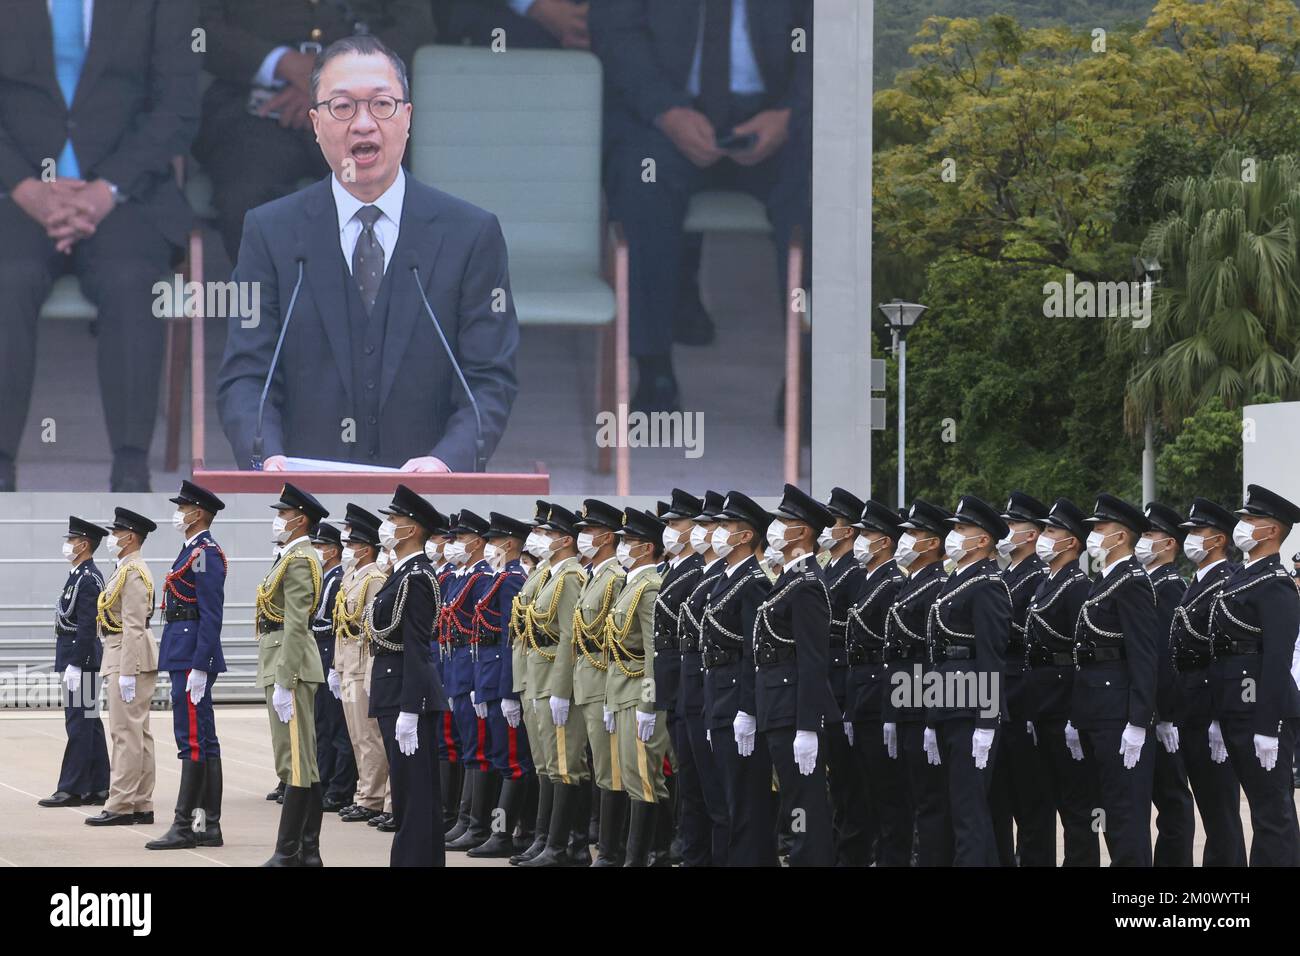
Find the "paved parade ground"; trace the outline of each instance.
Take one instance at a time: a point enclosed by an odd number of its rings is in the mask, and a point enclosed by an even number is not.
[[[263,798],[276,785],[266,710],[254,705],[218,706],[216,721],[222,749],[224,792],[222,823],[225,847],[172,851],[148,851],[143,844],[164,834],[170,825],[180,776],[169,711],[152,711],[151,726],[156,750],[155,825],[89,828],[81,821],[100,812],[102,807],[48,809],[37,807],[36,801],[54,791],[65,741],[61,711],[41,710],[0,712],[0,866],[257,866],[271,856],[281,807]],[[387,866],[391,836],[361,823],[342,823],[335,814],[326,813],[321,834],[322,857],[327,866]],[[462,853],[449,853],[449,866],[508,866],[505,860],[470,860]]]
[[[225,788],[222,824],[225,847],[162,852],[145,850],[144,843],[163,834],[169,826],[179,780],[178,762],[172,750],[171,714],[156,710],[150,715],[156,750],[155,825],[90,828],[82,820],[101,811],[101,807],[44,809],[35,802],[53,792],[63,750],[64,735],[62,713],[48,710],[0,712],[0,866],[258,866],[272,854],[280,807],[263,799],[275,783],[266,710],[254,705],[226,705],[217,707],[217,726],[222,748]],[[327,866],[386,866],[391,837],[361,823],[343,823],[327,812],[321,835],[322,856]],[[447,853],[448,866],[508,866],[504,860],[469,860],[464,853]],[[1198,819],[1195,859],[1201,858],[1204,836]],[[1249,848],[1249,813],[1243,796],[1241,810]],[[1109,861],[1103,844],[1103,865]],[[1058,833],[1058,861],[1062,854]]]

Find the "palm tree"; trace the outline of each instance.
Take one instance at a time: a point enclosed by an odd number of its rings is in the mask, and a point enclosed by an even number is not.
[[[1108,328],[1111,347],[1130,361],[1125,406],[1125,428],[1137,434],[1149,416],[1157,415],[1171,427],[1215,395],[1229,408],[1239,407],[1261,392],[1286,399],[1300,398],[1300,159],[1292,155],[1257,162],[1238,150],[1226,151],[1208,176],[1173,179],[1157,192],[1158,205],[1168,214],[1151,229],[1141,247],[1142,257],[1159,259],[1166,280],[1155,292],[1149,328],[1135,328],[1132,321],[1115,322]]]

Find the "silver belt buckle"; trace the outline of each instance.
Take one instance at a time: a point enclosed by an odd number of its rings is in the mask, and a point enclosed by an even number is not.
[[[322,52],[323,48],[321,43],[314,41],[304,41],[299,46],[299,52],[318,55]]]

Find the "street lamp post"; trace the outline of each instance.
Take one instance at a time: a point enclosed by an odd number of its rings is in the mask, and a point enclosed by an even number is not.
[[[1154,450],[1154,408],[1148,408],[1145,413],[1144,430],[1144,446],[1142,456],[1142,486],[1143,504],[1150,503],[1156,499],[1155,455]],[[1135,272],[1142,277],[1143,292],[1148,310],[1154,310],[1153,297],[1154,289],[1158,284],[1163,270],[1157,258],[1134,258]],[[1150,330],[1149,325],[1144,334],[1144,354],[1150,356]]]
[[[881,304],[878,307],[889,323],[893,342],[893,350],[898,360],[898,461],[897,482],[898,508],[906,508],[905,481],[906,378],[906,335],[927,310],[926,306],[895,299],[890,302]]]

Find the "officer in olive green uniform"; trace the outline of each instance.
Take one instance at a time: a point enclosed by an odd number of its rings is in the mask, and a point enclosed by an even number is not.
[[[318,686],[325,681],[320,655],[309,624],[320,597],[322,578],[321,565],[309,538],[309,529],[329,514],[312,495],[286,483],[272,508],[278,512],[273,525],[273,537],[281,546],[282,552],[257,589],[255,610],[259,644],[257,684],[265,689],[277,773],[286,788],[274,855],[264,866],[321,866],[319,840],[322,811],[322,795],[316,756],[314,701]]]
[[[662,553],[662,539],[665,523],[647,512],[629,510],[624,514],[618,549],[620,564],[627,569],[625,583],[608,619],[605,639],[609,663],[605,706],[614,712],[619,763],[624,787],[630,799],[631,815],[624,866],[645,866],[656,829],[656,816],[663,815],[657,832],[670,840],[672,809],[664,773],[664,760],[669,750],[668,722],[655,711],[654,656],[654,608],[663,578],[655,565]],[[667,849],[661,842],[655,860],[669,866]],[[605,832],[602,816],[602,841]]]
[[[532,709],[544,762],[536,766],[551,780],[552,806],[547,826],[547,845],[532,858],[518,862],[522,866],[561,866],[570,861],[567,852],[570,826],[575,820],[578,792],[589,784],[590,774],[585,760],[586,730],[581,720],[569,713],[573,682],[573,624],[575,611],[585,578],[576,550],[575,515],[558,505],[551,505],[546,521],[536,528],[549,555],[549,576],[525,611],[524,633],[529,649],[523,707]]]

